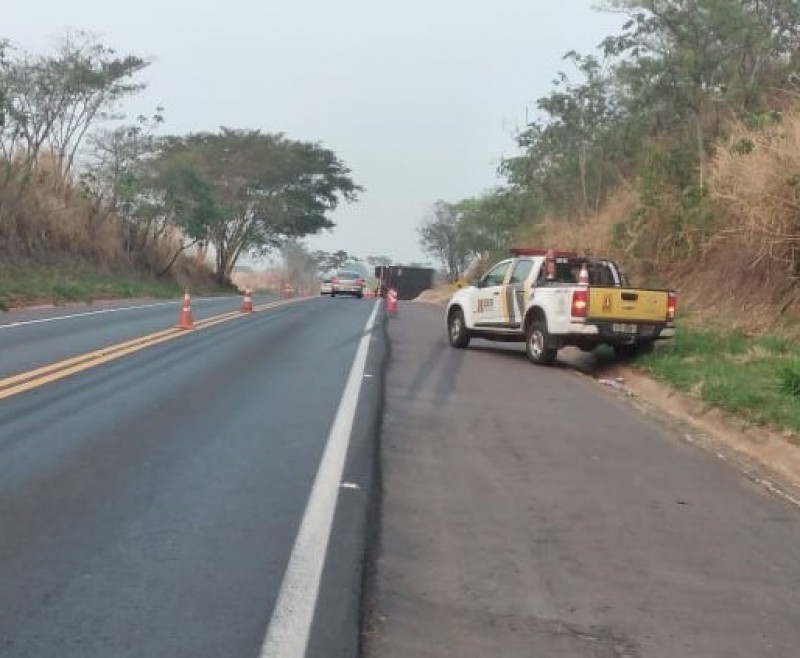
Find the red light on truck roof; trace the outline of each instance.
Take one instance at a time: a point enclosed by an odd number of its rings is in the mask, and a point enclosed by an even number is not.
[[[514,256],[547,256],[549,251],[552,253],[552,257],[557,258],[577,258],[579,254],[573,251],[564,251],[544,249],[537,249],[520,247],[518,248],[514,247],[509,251]]]

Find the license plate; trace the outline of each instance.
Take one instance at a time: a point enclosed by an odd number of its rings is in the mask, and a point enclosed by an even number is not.
[[[636,324],[625,324],[614,323],[612,326],[612,330],[614,333],[627,334],[636,334],[638,328]]]

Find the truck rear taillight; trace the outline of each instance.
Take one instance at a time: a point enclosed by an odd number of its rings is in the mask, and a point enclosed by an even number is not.
[[[677,295],[673,292],[668,292],[667,318],[667,322],[672,322],[675,320],[677,308]]]
[[[572,295],[571,314],[573,318],[586,318],[588,313],[589,299],[589,290],[575,290]]]

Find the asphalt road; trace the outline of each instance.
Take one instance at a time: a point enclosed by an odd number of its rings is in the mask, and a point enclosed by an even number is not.
[[[800,648],[800,509],[756,486],[727,463],[685,441],[679,433],[640,412],[620,396],[561,363],[550,369],[529,364],[521,347],[475,341],[467,351],[448,347],[441,308],[405,303],[389,325],[390,350],[381,455],[383,487],[381,537],[370,595],[371,620],[366,637],[368,658],[605,657],[690,658],[797,657]]]
[[[361,569],[367,514],[371,497],[384,348],[382,325],[364,334],[375,303],[348,299],[312,299],[239,317],[174,336],[54,381],[38,381],[0,400],[0,655],[6,657],[258,657],[280,604],[279,593],[297,553],[295,543],[332,428],[344,422],[343,469],[322,499],[335,513],[307,656],[352,656],[356,653]],[[31,311],[0,316],[0,372],[4,378],[176,325],[179,304],[149,304],[106,313],[106,307]],[[193,300],[195,320],[238,310],[241,299]],[[363,374],[355,369],[355,389],[349,372],[361,354],[366,354]],[[342,403],[344,390],[356,391],[356,402]],[[291,630],[291,610],[280,619]]]

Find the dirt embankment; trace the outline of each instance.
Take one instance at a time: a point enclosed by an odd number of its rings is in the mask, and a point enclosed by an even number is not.
[[[444,306],[458,288],[454,285],[447,285],[424,291],[417,297],[415,301],[437,304]]]

